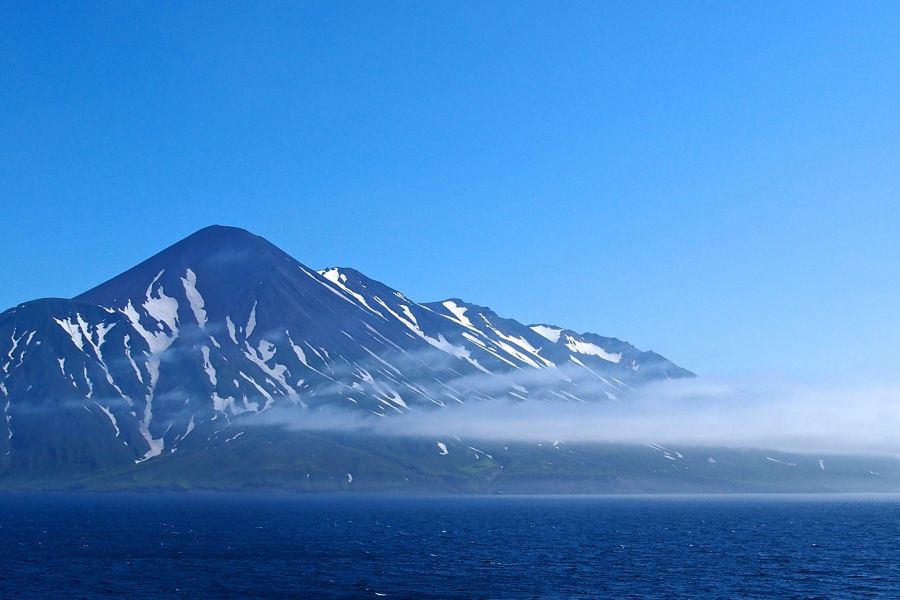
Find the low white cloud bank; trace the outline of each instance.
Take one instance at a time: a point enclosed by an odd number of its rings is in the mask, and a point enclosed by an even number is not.
[[[668,445],[774,449],[795,452],[882,454],[900,455],[900,384],[816,384],[709,381],[700,378],[669,381],[650,385],[617,402],[598,396],[586,403],[542,399],[523,401],[501,399],[473,401],[434,409],[418,408],[402,415],[386,417],[367,416],[357,412],[324,409],[315,411],[289,410],[273,411],[258,421],[302,430],[331,431],[356,431],[387,435],[517,441],[613,442],[627,444],[655,443]],[[497,389],[497,381],[486,377],[484,389]],[[478,389],[478,381],[468,379],[465,385]]]

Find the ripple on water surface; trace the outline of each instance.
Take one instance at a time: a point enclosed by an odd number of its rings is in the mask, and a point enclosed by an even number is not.
[[[398,597],[436,598],[757,597],[791,596],[894,597],[900,587],[900,497],[864,497],[485,497],[417,498],[336,496],[124,495],[0,495],[0,544],[6,551],[0,567],[0,596],[7,598],[50,598],[65,590],[70,597],[117,597],[191,598],[202,597]]]

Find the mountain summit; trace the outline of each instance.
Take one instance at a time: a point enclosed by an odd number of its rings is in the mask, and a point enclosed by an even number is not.
[[[289,407],[304,411],[327,408],[383,417],[419,410],[438,410],[446,404],[496,400],[574,402],[610,401],[627,397],[635,386],[653,380],[692,375],[654,352],[642,352],[624,341],[547,325],[525,325],[480,306],[455,299],[419,304],[399,291],[349,268],[310,269],[262,238],[235,227],[211,226],[200,230],[123,273],[72,299],[45,299],[25,303],[0,314],[0,446],[0,470],[9,478],[70,476],[151,463],[171,454],[206,453],[277,407]],[[519,375],[539,370],[558,373],[552,385],[528,383],[535,379]],[[594,383],[589,390],[570,375],[573,370]]]

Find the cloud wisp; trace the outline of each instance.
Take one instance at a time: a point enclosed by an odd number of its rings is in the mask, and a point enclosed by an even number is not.
[[[765,383],[766,378],[744,381],[716,381],[699,378],[669,381],[644,386],[626,398],[612,402],[588,381],[577,381],[587,402],[566,402],[541,393],[541,380],[532,372],[527,374],[531,399],[525,401],[509,399],[481,400],[431,409],[422,408],[389,417],[378,417],[345,410],[321,409],[314,411],[282,409],[261,416],[256,422],[309,431],[357,431],[383,435],[438,438],[453,437],[476,440],[590,442],[773,449],[795,452],[900,455],[900,384],[812,384],[782,381]],[[520,385],[513,376],[502,382],[487,376],[482,379],[470,377],[455,384],[490,395],[509,386]],[[546,373],[548,385],[564,378],[572,379],[572,373]]]

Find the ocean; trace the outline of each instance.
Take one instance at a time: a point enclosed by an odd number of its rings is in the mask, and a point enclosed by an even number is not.
[[[429,497],[170,494],[150,495],[11,494],[0,496],[0,595],[4,598],[717,598],[857,598],[900,597],[900,496],[545,496]]]

